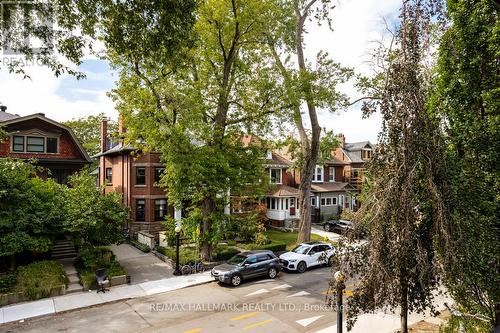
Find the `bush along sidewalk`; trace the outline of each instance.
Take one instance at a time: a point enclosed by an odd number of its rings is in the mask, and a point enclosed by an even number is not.
[[[54,261],[38,261],[30,264],[26,266],[22,266],[15,272],[0,275],[0,306],[24,301],[33,300],[65,294],[66,287],[68,280],[62,265]]]
[[[126,272],[116,259],[110,248],[100,246],[98,247],[90,247],[82,250],[76,260],[75,266],[80,278],[80,282],[85,290],[98,288],[95,276],[95,271],[100,268],[105,268],[108,276],[113,286],[113,277],[120,277],[120,283],[114,283],[117,284],[121,284],[126,282]]]
[[[210,266],[219,262],[225,261],[229,259],[240,252],[237,248],[224,246],[219,246],[214,250],[213,257],[216,263],[210,263],[209,267]],[[184,246],[179,248],[179,265],[182,266],[186,264],[193,263],[197,260],[199,260],[199,256],[196,252],[196,248],[194,247]],[[158,246],[155,250],[170,260],[175,263],[176,256],[176,252],[175,248],[166,247]]]
[[[130,241],[131,245],[132,245],[140,250],[145,253],[147,253],[151,251],[151,248],[147,245],[134,240],[132,240]]]

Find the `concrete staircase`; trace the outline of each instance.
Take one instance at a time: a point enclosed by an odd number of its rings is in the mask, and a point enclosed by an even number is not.
[[[51,250],[51,255],[52,259],[56,260],[63,259],[72,259],[74,260],[77,256],[77,254],[74,246],[71,240],[67,239],[63,239],[65,240],[57,240]]]
[[[66,274],[69,280],[68,285],[66,289],[66,294],[70,293],[75,292],[83,291],[83,287],[79,283],[79,278],[76,270],[74,266],[74,263],[77,256],[77,253],[73,244],[70,239],[65,239],[63,240],[57,240],[51,250],[51,257],[63,265]]]

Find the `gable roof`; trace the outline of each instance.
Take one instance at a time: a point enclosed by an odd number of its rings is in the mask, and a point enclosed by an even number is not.
[[[345,161],[340,160],[340,159],[334,156],[331,156],[329,159],[324,161],[325,165],[348,165],[349,163]]]
[[[290,186],[284,185],[277,185],[277,187],[268,195],[270,196],[277,197],[281,197],[298,196],[300,191],[296,188]]]
[[[350,151],[356,151],[364,149],[362,148],[372,149],[374,148],[370,141],[361,141],[363,142],[345,143],[344,145],[344,149]]]
[[[265,163],[267,167],[276,167],[287,168],[293,166],[293,162],[284,157],[278,153],[272,152],[271,155],[272,159],[266,159]]]
[[[90,163],[91,160],[88,154],[79,141],[71,128],[67,126],[57,122],[49,118],[45,117],[45,115],[41,113],[35,113],[35,114],[19,117],[21,116],[16,116],[10,119],[4,121],[0,121],[0,125],[8,125],[23,122],[28,120],[37,119],[41,120],[67,131],[76,145],[79,151],[82,155],[85,160]]]

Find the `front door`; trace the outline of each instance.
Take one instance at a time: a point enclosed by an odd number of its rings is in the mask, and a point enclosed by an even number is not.
[[[295,198],[291,198],[287,199],[289,200],[289,212],[290,216],[295,216],[296,214],[295,202]]]

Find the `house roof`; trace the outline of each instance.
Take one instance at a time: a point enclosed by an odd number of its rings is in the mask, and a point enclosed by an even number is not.
[[[333,182],[329,183],[323,183],[317,184],[313,183],[311,186],[311,191],[316,192],[329,192],[344,191],[354,189],[349,183],[339,182]]]
[[[272,152],[271,156],[273,157],[270,159],[266,159],[266,163],[265,161],[266,166],[271,167],[289,167],[293,165],[293,162],[284,157],[278,153]]]
[[[347,155],[351,162],[356,163],[363,163],[366,161],[361,158],[361,154],[355,154],[355,152],[358,152],[365,148],[370,149],[374,149],[375,147],[368,141],[361,141],[363,142],[345,143],[343,148],[343,152]]]
[[[111,155],[113,154],[117,154],[125,152],[130,152],[136,150],[134,147],[130,146],[125,146],[121,143],[119,143],[113,147],[109,149],[104,152],[96,154],[97,155],[92,156],[93,158],[97,158],[101,156]]]
[[[330,159],[326,160],[325,161],[325,165],[348,165],[349,163],[345,161],[343,161],[338,158],[334,156],[333,155]]]
[[[284,197],[296,196],[300,195],[298,189],[285,185],[277,185],[277,186],[270,194],[269,192],[269,196],[278,197]]]
[[[12,114],[4,111],[0,111],[0,122],[2,122],[13,119],[17,118],[21,117],[20,116],[16,114]]]
[[[23,122],[28,120],[37,119],[44,121],[50,124],[65,130],[68,132],[86,162],[87,160],[90,164],[91,160],[88,154],[79,141],[71,128],[46,117],[43,113],[36,113],[26,116],[20,116],[9,114],[11,118],[7,120],[1,120],[0,123],[2,125],[8,125]],[[0,112],[3,113],[8,114],[5,112]]]

